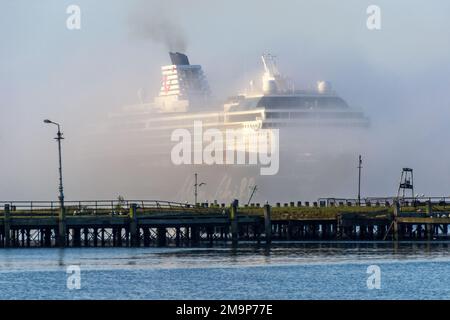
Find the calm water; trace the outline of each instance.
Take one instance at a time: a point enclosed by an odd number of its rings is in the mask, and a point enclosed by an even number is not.
[[[350,243],[293,243],[289,244],[274,244],[270,247],[240,244],[238,249],[226,247],[212,248],[143,248],[137,249],[121,248],[55,249],[0,249],[0,299],[446,299],[450,299],[450,266],[449,243],[433,244],[403,243],[398,245],[379,243],[354,244]],[[66,268],[71,265],[78,265],[81,271],[81,290],[68,290]],[[378,265],[381,269],[381,289],[368,290],[366,269],[370,265]]]

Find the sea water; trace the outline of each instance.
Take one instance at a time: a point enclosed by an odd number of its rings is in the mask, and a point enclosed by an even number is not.
[[[150,248],[69,248],[65,249],[45,248],[17,249],[0,249],[0,299],[211,299],[215,300],[226,299],[450,299],[450,266],[449,243],[402,243],[378,242],[359,243],[347,242],[343,243],[299,242],[295,243],[275,243],[269,246],[240,243],[238,247]],[[374,276],[378,277],[378,286],[373,285]],[[375,275],[371,272],[374,268],[380,272]]]

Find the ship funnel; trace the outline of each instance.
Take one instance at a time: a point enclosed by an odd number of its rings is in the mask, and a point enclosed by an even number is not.
[[[173,66],[174,65],[190,65],[188,57],[185,54],[177,52],[169,52],[170,58]]]
[[[185,112],[193,110],[200,110],[206,107],[210,102],[210,91],[208,83],[200,65],[191,65],[188,58],[185,54],[178,52],[169,52],[170,57],[172,64],[161,67],[162,75],[161,89],[159,95],[155,100],[154,107],[158,112]]]

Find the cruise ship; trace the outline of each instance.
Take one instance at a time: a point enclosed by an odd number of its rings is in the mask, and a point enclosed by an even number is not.
[[[350,107],[343,98],[339,97],[328,81],[318,81],[316,90],[295,90],[293,84],[280,74],[276,64],[275,57],[270,54],[264,54],[261,58],[263,67],[262,88],[255,88],[252,81],[247,92],[228,98],[222,105],[212,99],[209,85],[201,65],[191,65],[188,58],[185,54],[177,52],[169,52],[172,64],[161,67],[162,78],[159,96],[149,103],[142,103],[125,107],[118,113],[110,115],[125,121],[119,121],[122,127],[127,123],[127,129],[144,130],[156,130],[176,128],[191,120],[201,120],[210,126],[221,127],[237,127],[257,129],[262,128],[341,126],[354,126],[365,127],[369,125],[369,120],[360,109]]]
[[[198,173],[201,180],[208,186],[199,191],[199,198],[227,202],[235,198],[245,201],[253,187],[257,185],[259,190],[256,199],[274,201],[315,199],[319,196],[335,194],[331,181],[347,183],[354,169],[353,161],[364,142],[364,133],[369,126],[369,120],[362,110],[351,106],[333,90],[330,82],[318,81],[314,90],[298,90],[290,80],[282,75],[277,66],[275,56],[265,53],[261,58],[262,68],[260,86],[252,82],[244,91],[221,102],[213,98],[205,73],[200,64],[191,64],[186,54],[172,51],[169,55],[171,63],[161,67],[161,83],[158,96],[151,101],[125,106],[116,112],[111,112],[108,116],[107,126],[102,131],[103,139],[93,147],[92,152],[103,156],[109,153],[98,146],[110,146],[110,155],[102,164],[104,171],[108,165],[121,184],[130,181],[130,188],[138,182],[142,185],[138,193],[132,193],[137,197],[155,197],[170,200],[193,202],[194,173]],[[280,171],[275,175],[262,177],[258,165],[193,164],[189,165],[176,165],[170,160],[174,143],[170,136],[177,128],[192,131],[200,120],[205,131],[209,128],[224,132],[229,129],[241,129],[243,135],[261,131],[279,132],[279,143]],[[244,146],[248,152],[252,152],[251,146]],[[223,152],[227,152],[225,143]],[[126,163],[126,172],[122,169]]]

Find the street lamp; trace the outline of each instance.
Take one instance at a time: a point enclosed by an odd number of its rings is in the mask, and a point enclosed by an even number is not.
[[[358,167],[358,206],[362,205],[361,204],[361,176],[362,162],[362,158],[360,154],[359,156]]]
[[[63,135],[60,129],[60,124],[57,123],[47,119],[46,120],[45,118],[44,123],[49,124],[53,124],[57,126],[58,127],[57,136],[55,139],[58,141],[59,162],[59,197],[60,205],[61,209],[64,209],[64,196],[63,189],[62,170],[62,166],[61,145],[61,140],[64,140]]]
[[[195,173],[195,178],[194,191],[194,195],[195,199],[194,206],[198,205],[197,204],[198,190],[199,186],[200,187],[204,185],[206,185],[206,183],[200,182],[202,183],[198,183],[198,175],[199,174]]]

